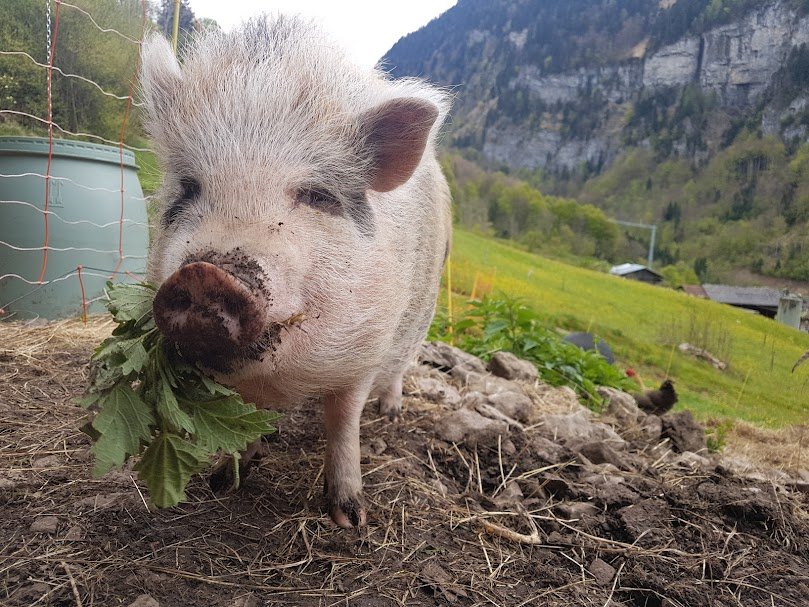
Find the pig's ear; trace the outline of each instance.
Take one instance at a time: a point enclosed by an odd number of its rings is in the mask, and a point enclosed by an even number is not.
[[[147,37],[142,46],[141,57],[142,65],[140,79],[144,100],[148,108],[153,112],[158,112],[170,105],[173,95],[182,80],[182,75],[179,64],[167,40],[161,34],[153,33]]]
[[[412,175],[421,160],[432,127],[439,115],[439,110],[433,103],[419,98],[399,98],[384,103],[366,112],[362,117],[362,128],[365,135],[365,142],[371,150],[372,160],[369,189],[380,192],[386,192],[394,189],[405,183]]]

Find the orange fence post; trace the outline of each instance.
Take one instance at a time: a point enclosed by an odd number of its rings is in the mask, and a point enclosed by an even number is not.
[[[77,274],[80,286],[81,291],[82,303],[82,319],[84,324],[87,325],[87,306],[88,306],[85,293],[82,276],[82,272],[83,266],[78,264],[77,269]]]

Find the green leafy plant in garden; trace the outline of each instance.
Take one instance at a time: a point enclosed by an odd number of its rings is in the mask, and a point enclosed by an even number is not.
[[[185,499],[185,489],[192,475],[208,466],[212,455],[219,452],[235,455],[261,436],[274,432],[278,414],[262,410],[244,402],[236,392],[216,382],[177,356],[169,356],[164,339],[154,323],[152,308],[156,289],[146,284],[108,284],[109,310],[118,326],[94,353],[90,387],[80,403],[94,412],[92,420],[84,429],[95,440],[91,450],[95,456],[94,474],[99,477],[112,468],[122,466],[129,457],[142,456],[134,468],[148,487],[152,502],[159,507],[170,507]]]
[[[638,387],[616,368],[608,363],[598,353],[585,351],[560,339],[556,334],[543,325],[541,317],[519,298],[500,293],[494,296],[486,295],[480,300],[468,301],[468,307],[450,324],[445,311],[437,314],[429,335],[432,340],[452,341],[454,345],[487,361],[497,351],[505,350],[534,363],[542,380],[551,385],[569,385],[594,408],[600,406],[601,400],[597,393],[597,386],[609,386],[629,391]]]

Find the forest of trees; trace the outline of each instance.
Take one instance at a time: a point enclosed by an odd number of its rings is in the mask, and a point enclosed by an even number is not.
[[[146,3],[146,15],[141,0],[73,0],[72,4],[84,11],[65,5],[60,7],[58,33],[56,31],[55,64],[63,73],[80,75],[93,81],[105,91],[124,98],[118,99],[103,95],[94,85],[77,78],[65,77],[56,70],[53,75],[53,121],[67,131],[91,133],[114,141],[119,139],[126,109],[126,99],[132,88],[139,48],[137,42],[141,38],[145,27],[162,30],[170,35],[174,11],[174,0],[161,0]],[[22,54],[0,55],[0,132],[7,134],[24,133],[42,135],[44,127],[38,120],[7,111],[26,113],[44,119],[47,115],[47,71]],[[46,4],[41,0],[0,0],[0,50],[26,53],[38,63],[47,64]],[[187,33],[200,26],[187,1],[181,3],[180,44],[184,42]],[[129,120],[124,139],[130,143],[140,142],[142,135],[137,119]],[[89,13],[101,28],[115,30],[120,33],[100,31],[85,13]],[[52,23],[54,27],[56,4],[51,3]]]

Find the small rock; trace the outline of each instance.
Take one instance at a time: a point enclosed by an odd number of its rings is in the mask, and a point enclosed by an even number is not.
[[[416,377],[415,382],[416,388],[418,392],[422,397],[435,402],[442,402],[452,406],[460,403],[461,397],[456,388],[438,379],[431,377]]]
[[[50,592],[51,588],[47,583],[37,582],[32,584],[27,585],[20,588],[13,594],[13,598],[21,604],[34,604]]]
[[[360,449],[362,458],[367,458],[380,455],[387,449],[387,444],[381,437],[377,437],[365,442],[361,443]]]
[[[578,447],[577,452],[593,464],[611,464],[620,469],[625,469],[628,467],[619,454],[608,445],[600,441],[594,441],[585,443]]]
[[[385,441],[380,437],[376,437],[369,442],[369,446],[375,455],[380,455],[387,449],[387,445]]]
[[[598,584],[605,587],[611,583],[616,573],[616,569],[601,559],[596,557],[589,566],[588,570]]]
[[[485,373],[475,369],[473,367],[462,364],[451,369],[450,373],[453,378],[457,380],[468,390],[478,390],[480,385],[485,385]]]
[[[704,469],[710,466],[711,463],[709,459],[698,454],[689,451],[685,451],[674,460],[674,463],[695,469]]]
[[[462,398],[461,405],[466,408],[474,409],[480,404],[487,403],[487,397],[480,392],[473,390],[465,393]]]
[[[462,383],[463,387],[470,391],[477,391],[487,395],[492,395],[501,392],[521,392],[521,388],[519,384],[484,372],[480,372],[471,368],[466,365],[461,365],[452,369],[451,373],[452,377]]]
[[[697,452],[704,451],[707,447],[704,429],[694,419],[690,411],[686,410],[673,414],[662,416],[662,435],[670,439],[672,447],[677,451],[681,453],[686,451]]]
[[[118,504],[132,497],[129,493],[115,492],[114,493],[98,494],[86,497],[76,502],[76,506],[83,510],[84,509],[101,510],[109,508]]]
[[[513,480],[506,483],[506,484],[502,491],[494,497],[494,502],[500,507],[505,509],[515,506],[523,501],[524,496],[519,484]]]
[[[538,379],[538,372],[536,367],[533,363],[519,358],[510,352],[501,351],[494,354],[488,366],[491,373],[497,376],[510,380],[519,380],[533,382]]]
[[[530,423],[534,415],[534,408],[532,400],[521,392],[509,391],[494,393],[488,397],[488,402],[497,409],[509,417],[524,423]]]
[[[547,543],[550,545],[564,545],[572,543],[569,537],[557,531],[553,531],[547,535]]]
[[[458,443],[463,442],[471,446],[478,444],[496,444],[498,436],[506,437],[508,433],[508,424],[502,421],[494,420],[484,417],[475,411],[467,409],[459,409],[440,419],[436,425],[436,434],[445,441]]]
[[[55,455],[49,455],[33,460],[32,465],[33,469],[53,468],[57,468],[61,466],[61,461],[59,457]]]
[[[466,365],[472,369],[482,373],[486,370],[483,362],[476,357],[464,351],[442,342],[424,342],[419,352],[419,358],[421,362],[425,363],[438,368],[449,370],[462,364]]]
[[[589,516],[593,516],[599,512],[599,508],[595,505],[589,502],[568,502],[557,505],[555,509],[560,515],[569,520],[578,520]]]
[[[83,535],[81,527],[78,525],[72,525],[63,536],[63,539],[70,541],[77,541],[82,539]]]
[[[252,593],[248,593],[247,595],[241,596],[236,598],[230,607],[260,607],[260,602],[258,598]]]
[[[644,416],[634,399],[631,395],[620,390],[604,386],[597,388],[598,394],[604,399],[605,407],[605,412],[616,420],[621,427],[628,428],[634,428]]]
[[[52,534],[56,533],[59,523],[59,519],[55,516],[44,516],[36,519],[30,526],[30,530],[34,532]]]
[[[662,432],[662,422],[661,418],[655,415],[647,415],[640,425],[639,430],[643,438],[651,443],[657,442],[661,438]]]
[[[547,415],[542,419],[543,423],[536,431],[551,440],[557,440],[563,443],[586,441],[608,441],[615,447],[625,446],[625,441],[611,428],[605,424],[591,421],[592,414],[586,409],[581,406],[577,411],[567,414]]]
[[[530,443],[532,451],[536,457],[548,463],[554,464],[572,459],[573,455],[571,451],[566,447],[556,442],[541,436],[532,436]]]
[[[13,490],[22,483],[9,478],[0,478],[0,490]]]
[[[154,598],[147,594],[142,594],[137,597],[128,607],[159,607],[159,603]]]

